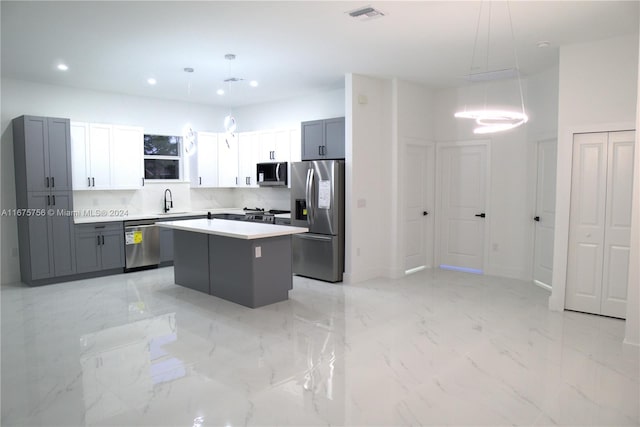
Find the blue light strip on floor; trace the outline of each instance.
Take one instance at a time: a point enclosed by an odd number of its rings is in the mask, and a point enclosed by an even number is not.
[[[442,269],[456,271],[471,273],[476,274],[483,274],[483,270],[455,266],[447,265],[440,265],[439,267]]]

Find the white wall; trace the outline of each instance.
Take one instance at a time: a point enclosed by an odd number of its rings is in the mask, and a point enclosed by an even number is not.
[[[637,99],[638,69],[638,35],[634,35],[587,43],[563,46],[560,51],[558,136],[556,203],[556,216],[554,248],[553,288],[548,307],[555,310],[563,310],[565,298],[569,225],[573,134],[581,132],[609,131],[631,129],[635,129]],[[627,304],[631,315],[637,317],[638,305]]]
[[[389,257],[390,249],[389,241],[390,231],[389,204],[391,192],[391,173],[388,166],[391,153],[391,81],[354,74],[347,74],[345,83],[346,99],[345,115],[346,119],[346,202],[345,281],[356,282],[376,277],[388,276],[390,266]]]
[[[345,90],[342,88],[307,96],[270,103],[241,107],[235,110],[234,114],[238,122],[238,132],[277,128],[299,128],[302,121],[306,121],[345,116]]]
[[[640,310],[637,308],[640,307],[640,147],[638,133],[636,133],[636,143],[634,155],[635,159],[632,210],[632,222],[630,234],[631,238],[630,247],[630,264],[628,284],[627,303],[627,311],[625,329],[625,336],[624,343],[640,349]],[[640,73],[638,73],[638,81],[636,107],[636,129],[640,129]]]
[[[471,106],[485,96],[482,86],[456,88],[435,91],[435,138],[439,143],[490,139],[490,164],[489,205],[486,210],[489,241],[484,243],[488,249],[488,257],[485,267],[485,274],[531,280],[533,234],[532,207],[534,193],[535,169],[531,164],[531,152],[537,135],[553,135],[557,127],[554,111],[557,100],[557,70],[551,69],[540,74],[522,80],[526,108],[531,120],[525,125],[510,131],[478,136],[473,134],[474,123],[470,120],[456,119],[453,114],[465,105]],[[511,103],[520,108],[517,81],[493,82],[488,88],[489,100],[495,100],[497,106]]]

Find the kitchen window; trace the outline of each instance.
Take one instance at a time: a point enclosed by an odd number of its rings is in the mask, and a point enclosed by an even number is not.
[[[152,135],[144,134],[144,171],[145,179],[156,180],[179,180],[181,177],[181,170],[182,158],[181,153],[182,141],[182,137],[174,136]]]

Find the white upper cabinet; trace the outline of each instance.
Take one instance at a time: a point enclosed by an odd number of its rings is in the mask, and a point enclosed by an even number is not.
[[[89,149],[88,140],[89,142],[89,123],[71,122],[70,127],[71,152],[72,160],[72,186],[73,190],[82,190],[91,188],[91,174],[88,169],[90,164]]]
[[[289,162],[301,162],[301,137],[300,128],[294,129],[289,129],[290,153],[290,157]]]
[[[141,127],[71,122],[72,169],[73,183],[73,190],[95,190],[136,189],[142,187],[143,167],[143,143],[144,133]]]
[[[142,187],[144,174],[143,175],[144,162],[143,158],[144,150],[144,131],[142,127],[114,125],[112,129],[110,180],[110,189],[136,189]]]
[[[196,188],[205,188],[218,187],[219,183],[218,168],[218,140],[219,136],[217,133],[203,132],[198,132],[197,139],[197,148],[195,154],[190,157],[190,175],[191,187]],[[220,134],[220,138],[225,135]]]
[[[290,161],[290,149],[291,145],[290,138],[290,130],[284,130],[264,131],[260,133],[260,151],[259,162],[286,162]]]
[[[220,134],[218,144],[218,187],[236,187],[239,182],[238,158],[239,154],[238,149],[238,134]]]
[[[238,165],[239,171],[238,187],[257,187],[256,176],[256,165],[260,160],[260,134],[257,132],[246,132],[238,134],[239,152]]]

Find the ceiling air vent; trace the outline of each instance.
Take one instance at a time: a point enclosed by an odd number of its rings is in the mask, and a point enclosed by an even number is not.
[[[385,16],[383,12],[370,6],[366,6],[347,12],[351,17],[356,18],[360,20],[368,20],[378,18]]]

